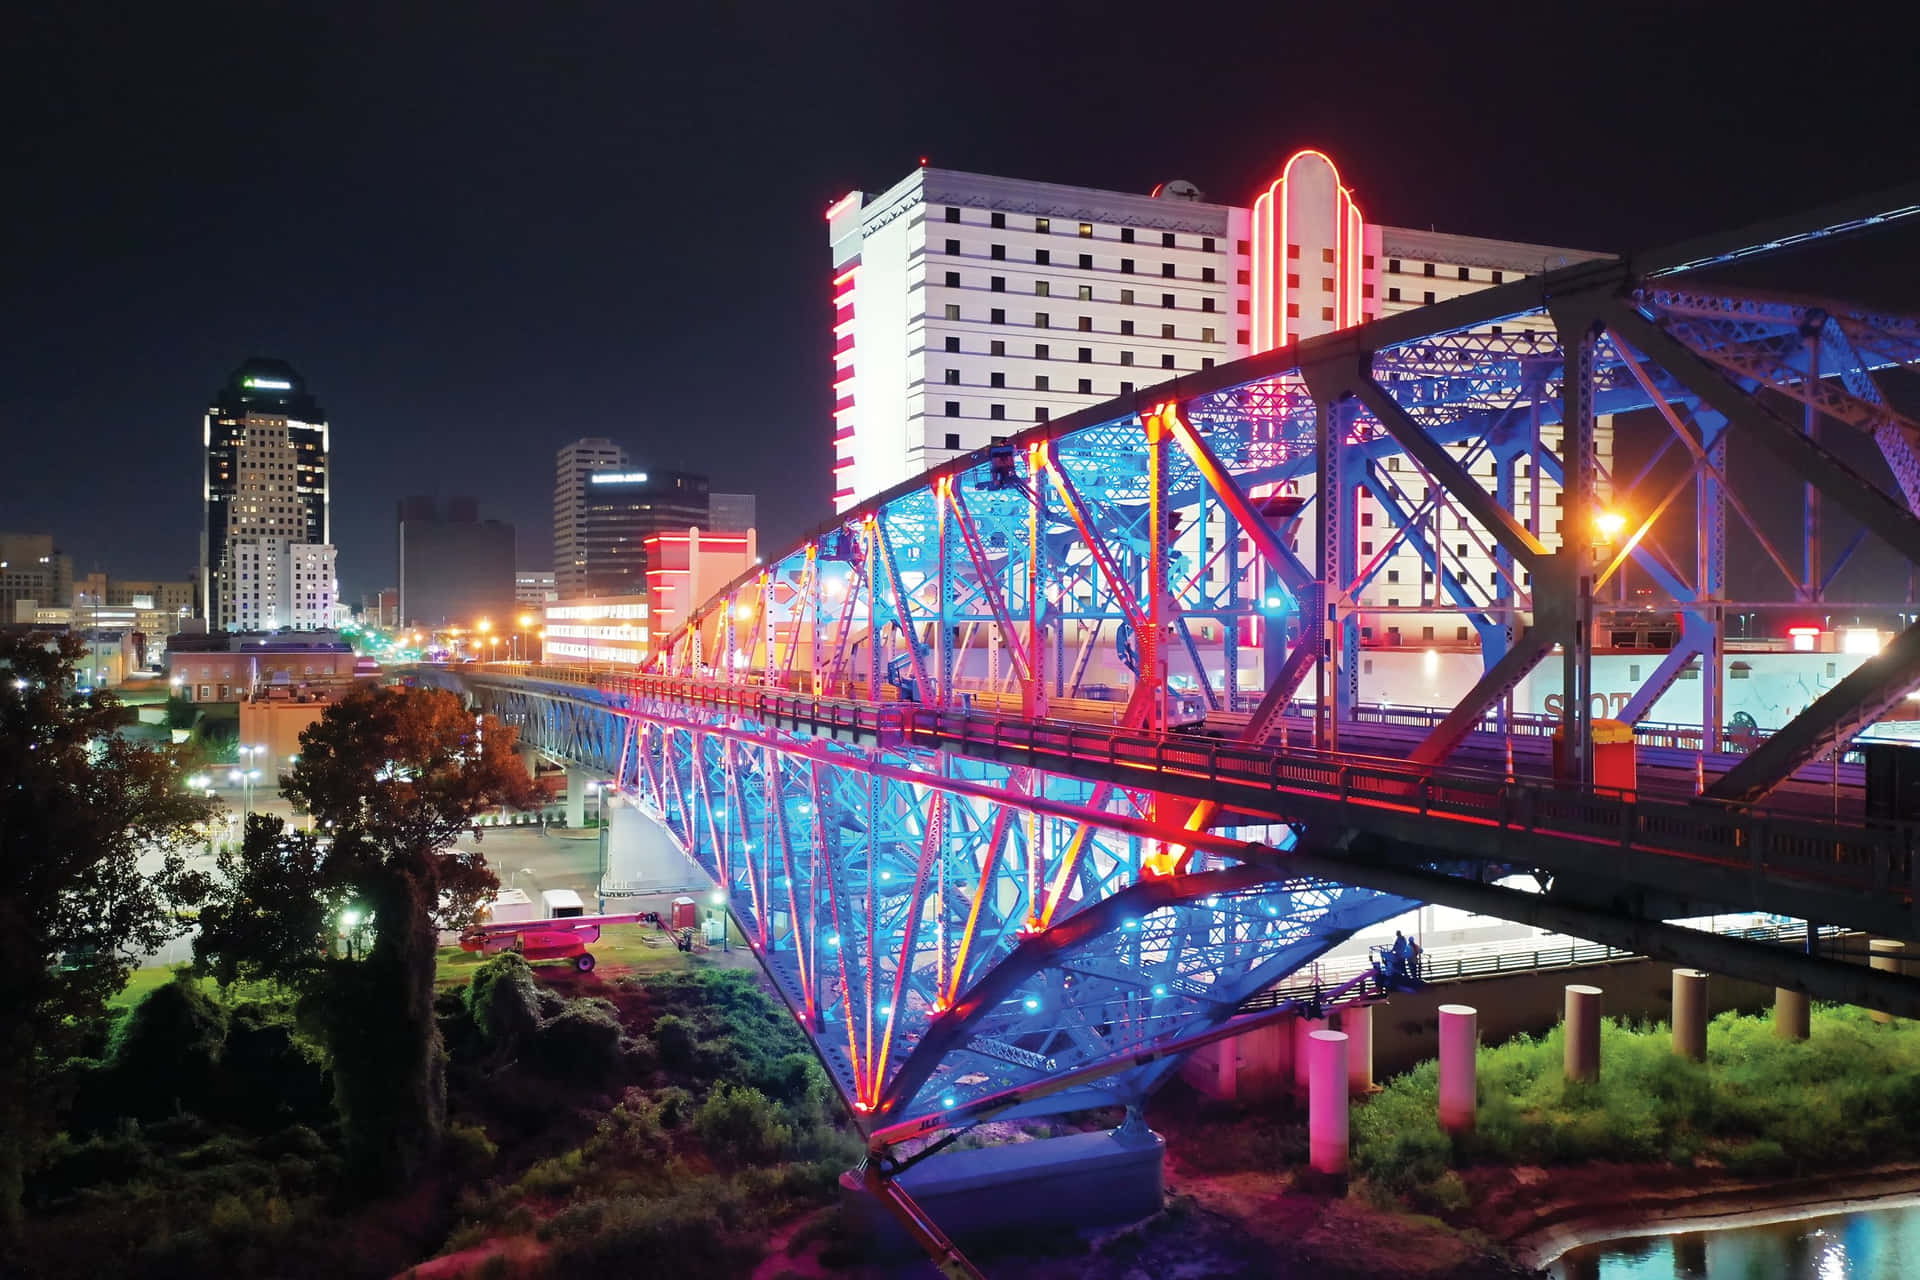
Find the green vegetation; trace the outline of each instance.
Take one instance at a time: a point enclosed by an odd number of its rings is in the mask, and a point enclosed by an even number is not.
[[[155,950],[181,931],[173,909],[201,889],[174,848],[207,816],[207,803],[185,793],[181,760],[175,751],[133,741],[115,732],[128,715],[108,693],[74,694],[74,666],[85,649],[77,638],[9,634],[0,640],[0,816],[0,1246],[20,1231],[26,1173],[53,1132],[54,1104],[65,1083],[66,1059],[87,1052],[105,1014],[106,1002],[126,984],[138,952]],[[143,873],[142,853],[167,850]]]
[[[1673,1055],[1668,1028],[1604,1021],[1598,1081],[1572,1083],[1563,1079],[1563,1029],[1481,1050],[1478,1061],[1479,1113],[1475,1132],[1455,1139],[1437,1126],[1438,1065],[1430,1062],[1397,1079],[1352,1115],[1353,1167],[1374,1194],[1444,1211],[1464,1207],[1468,1193],[1459,1172],[1478,1164],[1564,1164],[1585,1161],[1660,1162],[1756,1175],[1792,1174],[1920,1156],[1920,1136],[1908,1121],[1920,1106],[1920,1023],[1875,1024],[1861,1009],[1816,1008],[1809,1042],[1777,1040],[1768,1018],[1723,1014],[1710,1025],[1708,1061],[1701,1065]]]
[[[317,820],[319,833],[287,829],[279,818],[251,815],[240,850],[221,853],[217,885],[202,911],[195,955],[223,981],[272,980],[297,994],[302,1016],[326,1046],[345,1130],[349,1163],[364,1191],[375,1192],[408,1185],[431,1162],[444,1131],[446,1058],[433,1012],[438,926],[467,919],[498,881],[478,853],[453,847],[478,814],[503,806],[532,807],[538,793],[513,750],[514,732],[491,717],[474,717],[453,694],[441,690],[365,687],[349,692],[301,734],[298,762],[279,782],[282,793]]]

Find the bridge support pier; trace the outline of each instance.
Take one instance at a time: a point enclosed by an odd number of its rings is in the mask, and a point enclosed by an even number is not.
[[[565,821],[569,830],[579,830],[583,828],[586,811],[586,798],[593,780],[588,771],[570,766],[566,769]]]
[[[1368,1095],[1373,1090],[1373,1006],[1357,1004],[1347,1006],[1340,1011],[1340,1027],[1348,1039],[1347,1051],[1348,1083],[1350,1093],[1356,1097]]]
[[[1897,940],[1873,939],[1870,943],[1870,967],[1875,970],[1895,974],[1902,974],[1907,971],[1905,960],[1906,943]],[[1873,1010],[1871,1017],[1877,1023],[1886,1024],[1893,1022],[1893,1015],[1879,1010]]]
[[[1778,1038],[1795,1041],[1806,1041],[1810,1035],[1810,1000],[1806,993],[1787,988],[1776,988],[1773,1025],[1774,1034]]]
[[[1293,1080],[1296,1093],[1306,1094],[1310,1088],[1311,1035],[1315,1032],[1327,1030],[1329,1026],[1328,1020],[1297,1017],[1287,1020],[1291,1033],[1291,1052]]]
[[[1672,1038],[1674,1054],[1698,1062],[1705,1062],[1707,1045],[1707,1004],[1708,973],[1694,969],[1675,969],[1672,973]]]
[[[1454,1133],[1470,1132],[1474,1128],[1477,1111],[1477,1010],[1470,1006],[1446,1004],[1439,1007],[1439,1123],[1443,1130]]]
[[[1566,1079],[1573,1081],[1592,1081],[1598,1078],[1600,1070],[1600,1021],[1602,989],[1594,986],[1571,984],[1565,987],[1564,1023],[1565,1027],[1564,1069]]]
[[[1349,1040],[1345,1033],[1327,1030],[1310,1032],[1309,1129],[1310,1165],[1317,1174],[1342,1175],[1347,1172],[1349,1153]]]

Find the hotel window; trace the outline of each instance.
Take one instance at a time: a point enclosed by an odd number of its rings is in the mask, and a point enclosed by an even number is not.
[[[1120,393],[1124,395],[1133,393],[1135,389],[1135,384],[1131,381],[1124,381],[1120,383]]]
[[[1050,231],[1050,219],[1045,217],[1040,217],[1035,220],[1035,232],[1039,234],[1048,234]]]
[[[1123,305],[1130,305],[1134,303],[1135,299],[1135,294],[1133,289],[1121,289],[1119,299]]]
[[[990,322],[994,324],[1005,324],[1005,311],[1001,308],[992,308],[990,314]]]
[[[1175,327],[1173,324],[1162,324],[1160,331],[1160,335],[1162,339],[1171,340],[1176,338]]]
[[[1176,295],[1172,294],[1161,294],[1161,305],[1163,309],[1174,309],[1176,306]]]
[[[1082,332],[1091,332],[1093,328],[1092,316],[1080,316],[1078,319],[1078,329]]]
[[[1120,353],[1120,364],[1124,366],[1131,366],[1134,362],[1134,353],[1130,350],[1125,350]]]
[[[1035,281],[1034,290],[1035,295],[1045,297],[1050,295],[1050,281]]]
[[[944,406],[945,410],[945,416],[951,418],[956,418],[960,416],[960,402],[954,401],[946,401]]]
[[[1004,388],[1006,384],[1004,372],[997,371],[990,373],[990,386],[994,388]]]
[[[1250,345],[1250,330],[1244,329],[1236,329],[1236,343],[1240,345]]]
[[[1005,292],[1005,286],[1006,282],[1004,277],[995,276],[990,278],[990,291],[995,292]]]
[[[1238,256],[1246,256],[1250,255],[1250,241],[1243,239],[1237,239],[1235,251]]]
[[[1093,291],[1092,286],[1083,284],[1078,286],[1077,293],[1078,299],[1084,301],[1093,300]]]
[[[1497,269],[1490,272],[1491,283],[1495,284],[1499,284],[1503,283],[1504,277],[1503,271]]]
[[[945,319],[949,321],[959,321],[961,317],[960,305],[953,303],[945,304],[944,313]]]
[[[1037,249],[1035,257],[1036,265],[1050,265],[1050,251],[1046,249]]]
[[[1214,343],[1217,339],[1217,331],[1213,328],[1209,327],[1201,329],[1201,340],[1206,343]]]
[[[1093,358],[1092,348],[1084,347],[1078,348],[1078,363],[1091,363]]]
[[[1460,267],[1458,270],[1458,279],[1465,281],[1471,280],[1470,269],[1466,267]]]
[[[1130,258],[1122,258],[1120,264],[1120,271],[1124,274],[1132,274],[1135,270],[1135,260]]]
[[[949,255],[957,255],[961,252],[959,239],[947,239],[945,242],[945,253]]]
[[[1081,238],[1091,238],[1093,234],[1093,227],[1091,223],[1082,222],[1078,224],[1078,233]]]
[[[1048,407],[1041,406],[1034,409],[1034,420],[1037,422],[1045,422],[1049,420],[1050,416],[1050,411]]]
[[[1334,321],[1334,308],[1325,306],[1320,309],[1321,313],[1321,319],[1324,321]]]
[[[1321,277],[1321,290],[1324,292],[1334,292],[1334,279],[1331,277]]]
[[[1286,309],[1286,314],[1288,318],[1299,318],[1299,307],[1297,303],[1288,303]]]
[[[990,419],[995,420],[1005,420],[1005,404],[990,404]]]
[[[1161,272],[1162,278],[1175,278],[1175,266],[1171,263],[1163,263]]]
[[[1375,295],[1375,286],[1371,283],[1364,283],[1362,289],[1362,294],[1363,298],[1373,298]]]
[[[1080,378],[1077,384],[1079,394],[1087,395],[1092,393],[1092,380],[1088,378]]]
[[[996,357],[1000,357],[1006,355],[1006,345],[1004,340],[997,339],[991,340],[990,347],[990,354]]]
[[[960,450],[960,437],[958,433],[945,433],[944,438],[944,447],[949,450]]]
[[[1130,336],[1134,334],[1134,321],[1130,319],[1120,321],[1120,331],[1122,335]]]
[[[1397,287],[1390,287],[1388,291],[1388,300],[1395,302],[1401,301],[1401,288]]]
[[[944,381],[946,385],[960,385],[960,370],[953,368],[949,368],[944,371]]]
[[[1002,244],[994,244],[990,246],[990,257],[994,260],[1005,260],[1005,246]]]
[[[1135,237],[1135,230],[1130,227],[1124,227],[1120,229],[1120,238],[1123,243],[1134,243]]]
[[[1216,308],[1215,304],[1216,300],[1210,296],[1202,297],[1201,304],[1201,310],[1205,312],[1213,312]]]
[[[1208,253],[1212,253],[1216,251],[1216,245],[1215,238],[1211,237],[1203,237],[1201,243],[1202,251]]]
[[[1201,273],[1201,278],[1203,282],[1216,282],[1215,269],[1211,267],[1203,267]]]
[[[1038,391],[1050,391],[1050,379],[1049,375],[1036,375],[1034,382],[1034,389]]]
[[[949,223],[957,223],[961,221],[960,208],[948,206],[945,210],[945,221]]]
[[[1399,274],[1402,270],[1402,263],[1400,259],[1396,258],[1388,259],[1387,271],[1392,274]]]
[[[1006,215],[1002,212],[994,212],[990,214],[990,224],[993,229],[1004,229],[1006,226]]]
[[[1436,264],[1430,262],[1423,264],[1423,272],[1424,276],[1431,278],[1436,275]]]
[[[1162,369],[1171,370],[1175,368],[1173,354],[1164,354],[1161,358],[1161,365]]]
[[[1286,257],[1290,260],[1296,260],[1300,258],[1300,246],[1297,244],[1288,244],[1286,247]]]
[[[1078,264],[1080,269],[1085,270],[1089,270],[1093,269],[1093,256],[1088,253],[1083,253],[1078,256]]]
[[[1050,346],[1047,344],[1036,344],[1034,351],[1034,358],[1040,360],[1046,360],[1050,358]]]
[[[1424,304],[1429,305],[1433,304],[1436,300],[1436,295],[1434,291],[1424,291],[1423,298]]]
[[[1215,359],[1212,357],[1202,357],[1201,367],[1204,369],[1212,369],[1215,365]]]
[[[1034,326],[1038,328],[1048,328],[1050,324],[1050,318],[1049,313],[1040,312],[1035,314]]]
[[[1300,276],[1296,273],[1287,273],[1286,278],[1286,287],[1291,288],[1298,288],[1300,284]]]

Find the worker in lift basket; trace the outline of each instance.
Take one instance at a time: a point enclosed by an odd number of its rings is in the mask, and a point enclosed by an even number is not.
[[[1397,931],[1390,952],[1390,972],[1396,978],[1405,979],[1409,973],[1409,942],[1401,931]]]

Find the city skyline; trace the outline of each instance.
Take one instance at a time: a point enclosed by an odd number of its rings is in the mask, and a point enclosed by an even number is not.
[[[1464,15],[1402,15],[1366,47],[1364,77],[1315,52],[1346,39],[1344,19],[1311,15],[1237,20],[1236,44],[1265,54],[1282,75],[1218,75],[1217,41],[1143,49],[1120,9],[1095,26],[1064,12],[1021,16],[1017,43],[988,8],[953,26],[936,15],[885,14],[863,29],[863,58],[828,75],[835,24],[785,12],[671,16],[643,31],[633,17],[554,18],[532,30],[503,7],[476,11],[458,32],[407,14],[337,11],[323,24],[268,14],[240,26],[141,16],[98,25],[76,14],[36,14],[19,39],[17,173],[48,196],[7,210],[13,242],[35,247],[12,281],[14,312],[40,321],[0,356],[15,465],[0,485],[6,527],[52,530],[79,570],[174,578],[195,564],[193,435],[208,383],[256,350],[281,355],[321,387],[336,422],[339,569],[346,600],[385,586],[386,514],[405,493],[472,494],[524,531],[521,567],[545,567],[550,457],[568,439],[605,434],[643,466],[708,473],[716,488],[760,494],[764,544],[781,545],[828,514],[827,297],[819,268],[820,212],[846,189],[879,189],[917,162],[1132,192],[1183,177],[1220,201],[1249,201],[1299,145],[1335,153],[1371,217],[1392,224],[1614,250],[1673,240],[1892,181],[1873,131],[1826,131],[1812,115],[1766,111],[1765,129],[1745,127],[1791,59],[1798,82],[1839,75],[1893,119],[1912,94],[1907,79],[1864,66],[1892,49],[1805,50],[1705,19],[1667,18],[1653,41],[1636,30],[1552,13],[1491,39]],[[1084,111],[1033,117],[1030,99],[988,85],[1065,83],[1048,50],[1065,49],[1107,70]],[[191,68],[234,63],[270,43],[287,91],[239,106]],[[661,39],[707,49],[764,74],[717,76],[722,59],[687,58],[635,80],[623,52]],[[1607,100],[1609,114],[1572,149],[1556,101],[1577,87]],[[1206,102],[1138,90],[1208,72]],[[869,96],[899,105],[846,129],[843,106]],[[1471,130],[1440,127],[1434,104],[1483,122]],[[1822,157],[1811,171],[1778,162],[1798,149]],[[952,44],[927,62],[931,33]],[[1577,38],[1580,59],[1553,56]]]

